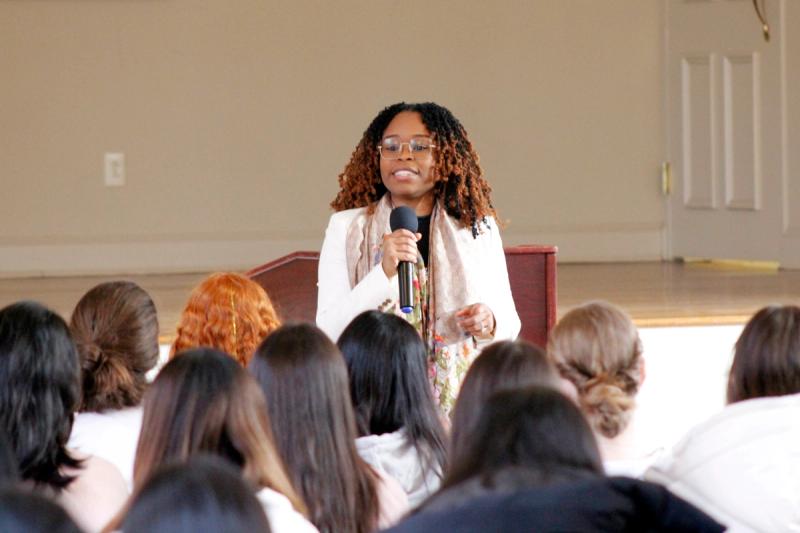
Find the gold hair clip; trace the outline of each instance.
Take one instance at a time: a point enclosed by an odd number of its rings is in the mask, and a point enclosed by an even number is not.
[[[237,338],[237,331],[236,310],[234,294],[232,291],[230,294],[230,303],[232,315],[232,324],[233,344],[233,348],[234,352],[236,352],[238,343]],[[232,356],[238,356],[237,353],[233,353]]]

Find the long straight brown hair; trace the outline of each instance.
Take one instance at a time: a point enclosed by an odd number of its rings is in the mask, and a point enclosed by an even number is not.
[[[470,479],[477,479],[483,487],[501,489],[500,483],[496,483],[496,476],[505,469],[517,470],[520,476],[512,482],[514,489],[544,485],[591,476],[603,476],[603,468],[599,450],[591,428],[576,405],[552,386],[535,386],[499,391],[490,397],[481,411],[469,441],[460,454],[452,456],[452,461],[438,494],[451,490]]]
[[[312,324],[282,326],[271,334],[257,350],[248,367],[255,376],[265,394],[276,442],[294,483],[309,506],[309,518],[322,533],[337,532],[366,533],[377,529],[379,510],[376,473],[360,458],[355,448],[356,426],[350,397],[346,364],[338,349],[324,333]]]
[[[497,392],[537,385],[559,388],[559,381],[556,368],[548,359],[544,351],[532,344],[520,339],[513,341],[498,341],[486,347],[471,365],[463,381],[452,415],[449,453],[454,457],[463,456],[473,440],[476,426],[489,398]]]
[[[253,377],[229,356],[214,349],[203,348],[183,352],[164,367],[145,394],[142,427],[136,453],[134,469],[134,491],[138,490],[159,466],[165,463],[183,461],[199,453],[208,453],[226,458],[241,467],[244,478],[257,488],[268,487],[286,496],[297,511],[306,515],[306,507],[294,489],[278,452],[275,447],[264,397]]]

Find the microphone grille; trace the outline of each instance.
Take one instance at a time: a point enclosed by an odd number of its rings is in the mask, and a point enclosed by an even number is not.
[[[399,229],[405,229],[411,231],[412,233],[416,233],[418,228],[418,219],[414,210],[406,206],[399,206],[392,210],[390,217],[390,227],[392,231]]]

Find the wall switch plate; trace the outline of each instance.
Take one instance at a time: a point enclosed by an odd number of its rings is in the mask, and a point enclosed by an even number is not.
[[[123,153],[105,153],[104,164],[104,178],[106,186],[123,186],[125,183],[125,159]]]

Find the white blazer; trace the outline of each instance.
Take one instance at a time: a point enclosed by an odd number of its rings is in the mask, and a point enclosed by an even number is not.
[[[347,231],[354,219],[364,212],[366,207],[335,212],[330,218],[320,256],[318,278],[318,299],[316,323],[335,342],[351,320],[363,311],[375,309],[387,299],[398,299],[399,293],[397,277],[389,278],[378,264],[351,290],[347,265],[346,242]],[[519,333],[521,324],[512,298],[502,241],[495,221],[489,216],[489,228],[477,237],[478,251],[470,263],[470,268],[480,269],[482,283],[477,292],[480,296],[478,303],[485,303],[494,313],[496,325],[494,340],[514,340]],[[458,230],[471,233],[471,229],[466,227]]]

